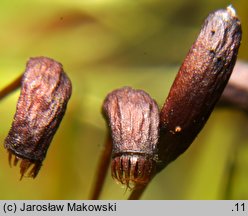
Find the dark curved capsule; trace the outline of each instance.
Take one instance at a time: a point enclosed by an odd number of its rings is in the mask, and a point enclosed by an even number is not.
[[[21,179],[30,167],[29,177],[35,178],[39,171],[53,137],[64,115],[69,98],[70,98],[72,89],[70,80],[64,72],[61,64],[49,58],[43,57],[38,57],[36,58],[32,58],[28,61],[25,72],[22,79],[21,88],[21,92],[18,101],[13,123],[5,142],[5,147],[9,153],[9,161],[12,165],[12,157],[14,154],[13,164],[16,165],[19,160],[21,160],[20,167]]]
[[[171,88],[166,101],[161,111],[160,119],[161,123],[161,135],[159,147],[160,154],[160,158],[163,162],[162,167],[166,165],[171,161],[175,159],[188,148],[203,127],[210,115],[216,103],[220,97],[227,83],[235,64],[241,39],[241,25],[239,20],[236,15],[235,10],[230,6],[226,9],[218,10],[212,13],[206,18],[199,35],[189,51],[181,67]]]
[[[130,188],[142,185],[147,184],[152,176],[154,174],[157,156],[157,144],[159,132],[159,111],[156,103],[148,94],[141,90],[135,90],[129,87],[125,87],[120,89],[119,89],[112,92],[107,96],[103,104],[103,112],[111,130],[112,139],[113,143],[111,169],[113,178]]]

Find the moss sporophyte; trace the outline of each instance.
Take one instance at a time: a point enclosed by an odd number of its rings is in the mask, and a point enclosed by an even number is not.
[[[102,112],[107,124],[108,131],[104,150],[97,170],[96,181],[93,185],[93,191],[91,199],[98,199],[102,190],[108,167],[110,162],[112,176],[116,181],[133,190],[129,199],[139,199],[146,187],[156,174],[162,170],[184,152],[191,144],[204,126],[225,88],[235,65],[242,36],[241,25],[234,9],[230,6],[225,9],[218,10],[210,14],[205,20],[198,36],[189,51],[178,72],[163,106],[160,111],[155,100],[146,92],[128,87],[124,87],[111,91],[103,101]],[[11,128],[5,140],[4,145],[8,152],[10,165],[16,165],[20,162],[21,179],[23,176],[36,177],[46,156],[50,144],[58,128],[65,113],[72,91],[71,81],[63,70],[62,65],[54,60],[46,57],[38,57],[29,59],[25,72],[11,84],[0,92],[0,99],[21,85],[21,90]]]
[[[106,149],[112,148],[112,157],[111,168],[113,178],[133,189],[130,199],[138,199],[141,195],[147,185],[155,175],[185,151],[192,143],[205,124],[221,95],[229,79],[235,64],[241,40],[241,25],[234,9],[230,6],[225,9],[218,10],[209,14],[203,24],[199,34],[189,51],[173,83],[167,98],[160,112],[159,111],[156,103],[148,94],[141,90],[136,90],[126,87],[115,90],[108,94],[103,104],[103,114],[107,121],[111,136],[112,141],[106,145]]]
[[[21,178],[25,175],[29,168],[31,168],[27,176],[35,178],[39,171],[53,137],[57,130],[64,115],[68,101],[71,95],[71,82],[63,70],[61,64],[49,58],[43,57],[39,57],[35,58],[32,58],[28,61],[26,70],[23,75],[21,83],[21,92],[19,97],[13,122],[8,135],[5,140],[5,147],[9,153],[9,163],[16,165],[20,159],[20,168]]]

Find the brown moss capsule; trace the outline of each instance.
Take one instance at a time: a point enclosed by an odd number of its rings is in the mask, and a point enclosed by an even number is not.
[[[162,167],[176,158],[187,149],[205,124],[216,103],[221,95],[227,83],[233,69],[236,60],[241,38],[241,26],[239,21],[233,8],[230,6],[225,10],[218,10],[207,17],[203,25],[199,35],[186,57],[180,69],[172,86],[167,99],[162,109],[160,118],[161,122],[161,138],[159,148],[160,158],[163,162]]]
[[[5,147],[9,153],[9,161],[12,165],[12,156],[14,155],[13,164],[16,165],[20,159],[21,160],[20,167],[21,179],[30,167],[30,169],[28,176],[35,178],[38,173],[44,159],[49,146],[56,131],[62,119],[66,109],[67,103],[71,94],[71,82],[64,72],[61,64],[51,59],[43,57],[38,57],[36,58],[32,58],[28,61],[25,72],[22,79],[21,91],[16,110],[13,123],[5,142]]]
[[[111,170],[113,178],[130,188],[145,184],[149,181],[153,174],[155,169],[155,162],[157,158],[157,145],[159,129],[159,111],[156,103],[148,94],[141,90],[135,90],[128,87],[124,87],[110,93],[106,98],[103,105],[103,112],[111,130],[113,144]]]

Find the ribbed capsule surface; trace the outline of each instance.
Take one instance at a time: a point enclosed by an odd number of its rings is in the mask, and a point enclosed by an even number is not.
[[[129,87],[123,87],[125,88],[118,89],[110,93],[106,98],[103,104],[103,112],[106,118],[110,128],[113,142],[112,159],[111,169],[113,178],[129,187],[135,187],[140,184],[146,184],[150,179],[154,171],[157,151],[157,145],[159,130],[159,113],[157,104],[148,94],[141,90],[135,90]]]
[[[189,51],[181,67],[171,88],[166,101],[161,111],[160,119],[161,121],[161,136],[159,148],[160,154],[160,158],[163,162],[163,166],[176,158],[185,151],[195,138],[206,122],[215,105],[222,93],[232,72],[236,60],[241,39],[241,25],[234,9],[230,6],[226,9],[218,10],[210,14],[206,19],[202,27],[199,35]]]
[[[54,135],[64,115],[69,98],[70,98],[72,89],[70,80],[64,72],[61,64],[49,58],[43,57],[38,57],[36,58],[32,58],[28,61],[25,72],[22,79],[20,96],[19,97],[13,122],[10,130],[5,140],[5,147],[9,153],[9,163],[16,165],[20,159],[21,179],[30,167],[30,170],[28,176],[35,178],[38,173]]]

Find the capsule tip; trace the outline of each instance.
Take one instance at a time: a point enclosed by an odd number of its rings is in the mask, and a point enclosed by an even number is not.
[[[122,184],[127,186],[127,188],[131,189],[138,188],[142,186],[147,184],[149,182],[153,175],[155,170],[155,165],[153,160],[145,156],[137,155],[121,155],[123,156],[118,156],[113,158],[112,160],[111,167],[112,177],[118,182]]]
[[[20,165],[20,173],[21,175],[20,180],[22,180],[24,176],[26,177],[30,177],[35,178],[37,175],[41,167],[41,162],[37,161],[31,161],[27,159],[25,159],[15,155],[14,153],[9,150],[8,152],[9,154],[9,164],[12,168],[12,165],[17,166],[19,163]]]
[[[229,14],[233,17],[236,17],[236,12],[233,6],[231,4],[226,8],[228,9],[226,9]]]

